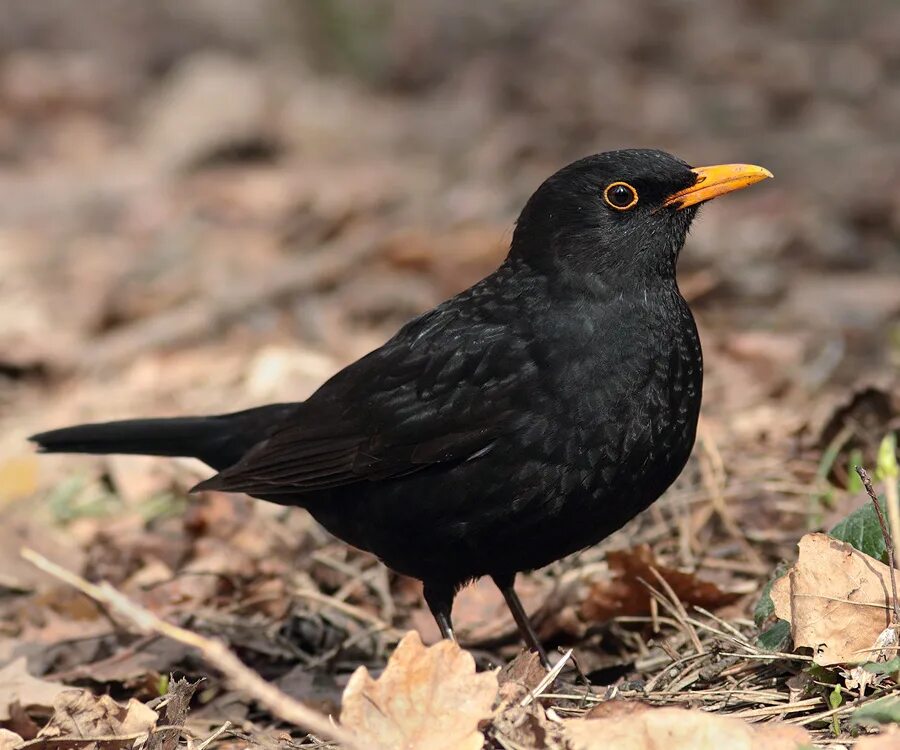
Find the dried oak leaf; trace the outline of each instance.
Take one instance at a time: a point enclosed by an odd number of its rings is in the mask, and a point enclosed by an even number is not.
[[[735,601],[739,594],[722,590],[714,583],[700,579],[695,575],[658,564],[649,545],[640,545],[631,549],[612,551],[607,554],[607,563],[614,578],[594,583],[581,606],[581,616],[588,621],[604,621],[619,616],[636,616],[650,614],[650,594],[642,581],[658,588],[658,582],[653,572],[654,568],[670,586],[685,606],[695,605],[713,609]]]
[[[890,572],[887,566],[857,550],[852,546],[821,533],[806,534],[800,541],[798,561],[785,575],[774,583],[771,592],[776,617],[789,621],[795,646],[812,648],[814,661],[823,666],[872,661],[873,650],[881,635],[890,626]]]
[[[54,713],[50,721],[38,734],[37,739],[30,744],[29,748],[50,747],[72,739],[87,740],[103,740],[99,743],[106,750],[124,750],[134,744],[134,736],[152,730],[158,719],[157,713],[133,698],[123,707],[107,695],[97,697],[85,690],[67,690],[59,695],[54,703]]]
[[[377,750],[480,750],[484,739],[477,725],[490,716],[498,688],[497,677],[493,672],[477,674],[473,657],[450,640],[425,648],[417,633],[411,631],[402,639],[378,680],[372,679],[365,667],[359,667],[352,676],[343,694],[340,722],[357,735],[365,746]]]
[[[12,662],[0,670],[0,722],[8,721],[12,717],[11,708],[15,703],[26,709],[31,708],[50,708],[61,693],[69,689],[64,685],[35,678],[28,673],[26,657],[23,657]]]
[[[739,719],[699,711],[676,708],[657,708],[638,711],[634,713],[599,719],[577,719],[566,721],[564,731],[570,750],[606,750],[611,747],[620,750],[723,750],[792,750],[811,743],[810,735],[802,728],[776,723],[751,725]]]

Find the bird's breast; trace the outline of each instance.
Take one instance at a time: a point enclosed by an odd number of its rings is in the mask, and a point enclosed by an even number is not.
[[[693,447],[702,391],[702,356],[696,326],[686,305],[679,297],[661,305],[605,310],[589,319],[570,321],[567,342],[557,341],[555,363],[546,365],[553,375],[547,381],[554,392],[545,394],[555,413],[556,457],[560,467],[564,493],[585,491],[592,497],[604,496],[628,487],[630,504],[637,503],[640,510],[655,499],[679,474]]]

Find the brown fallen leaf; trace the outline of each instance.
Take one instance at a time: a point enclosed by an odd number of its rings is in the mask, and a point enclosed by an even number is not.
[[[871,660],[876,642],[890,624],[890,580],[888,567],[847,544],[821,533],[806,534],[799,542],[799,555],[797,563],[773,585],[771,593],[776,616],[789,622],[795,646],[812,648],[814,661],[823,666],[844,663],[857,663]]]
[[[157,713],[137,700],[131,698],[124,707],[107,695],[98,697],[84,690],[67,690],[58,696],[54,704],[54,713],[50,721],[38,734],[37,739],[29,745],[34,748],[54,745],[58,741],[71,738],[86,739],[104,739],[103,746],[106,750],[124,750],[134,743],[134,735],[150,731],[156,724],[158,717]],[[120,741],[109,739],[122,737]],[[37,741],[44,740],[44,744]]]
[[[523,651],[515,659],[500,670],[498,674],[499,691],[498,704],[492,724],[493,734],[505,742],[504,746],[535,748],[549,750],[563,747],[558,741],[559,729],[547,716],[543,706],[537,701],[531,701],[523,707],[522,700],[548,675],[534,651]]]
[[[53,706],[55,701],[62,692],[69,690],[67,686],[58,683],[46,681],[32,677],[27,670],[27,659],[23,657],[12,662],[0,670],[0,721],[9,721],[12,715],[10,711],[13,704],[18,704],[25,709],[34,708],[48,709]]]
[[[671,587],[685,606],[695,605],[713,609],[735,601],[739,594],[722,590],[714,583],[700,579],[694,574],[681,571],[658,564],[649,545],[641,545],[631,549],[611,551],[607,555],[607,561],[613,578],[594,583],[581,606],[581,616],[587,621],[605,621],[617,616],[636,616],[649,614],[651,596],[642,580],[655,587],[658,583],[652,569],[656,570]]]
[[[16,703],[10,707],[11,718],[2,723],[2,728],[19,736],[24,740],[27,741],[35,738],[40,730],[38,725],[20,704]],[[43,723],[46,717],[34,716]]]
[[[498,682],[501,690],[507,686],[514,686],[525,694],[536,688],[541,681],[546,677],[547,672],[541,663],[539,655],[533,651],[522,651],[510,662],[498,672]]]
[[[644,710],[625,715],[619,714],[610,718],[588,719],[575,719],[564,722],[564,733],[571,750],[606,750],[611,747],[620,750],[723,750],[792,750],[811,743],[810,735],[801,728],[778,723],[751,725],[739,719],[700,711],[669,707]]]
[[[359,667],[352,676],[343,694],[341,722],[373,750],[480,750],[484,739],[478,728],[479,723],[490,716],[498,688],[497,675],[492,672],[477,674],[473,657],[454,643],[446,640],[426,648],[416,632],[410,632],[402,639],[381,676],[374,681],[365,667]]]

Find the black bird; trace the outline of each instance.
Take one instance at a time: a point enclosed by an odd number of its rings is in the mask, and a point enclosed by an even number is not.
[[[467,290],[408,323],[384,345],[337,373],[304,402],[271,405],[219,416],[135,420],[77,426],[36,434],[32,439],[46,452],[117,453],[197,457],[220,473],[193,488],[240,492],[283,505],[304,507],[332,534],[375,555],[395,570],[423,581],[425,599],[445,638],[452,638],[451,609],[455,593],[469,581],[487,575],[497,583],[527,644],[548,660],[513,589],[516,573],[540,567],[604,539],[656,500],[681,472],[694,444],[702,387],[702,352],[693,317],[675,282],[676,262],[699,203],[773,176],[767,170],[748,164],[693,168],[669,154],[654,150],[621,150],[590,156],[568,165],[546,180],[528,201],[517,222],[508,256],[497,270]]]

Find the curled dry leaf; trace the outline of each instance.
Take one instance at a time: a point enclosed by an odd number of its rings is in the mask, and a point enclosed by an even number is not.
[[[417,633],[411,632],[404,637],[391,657],[383,674],[375,681],[364,667],[359,667],[352,676],[343,694],[341,722],[358,736],[364,745],[375,750],[480,750],[484,738],[478,730],[479,723],[490,716],[498,688],[497,677],[494,672],[477,674],[473,658],[452,641],[443,641],[431,647],[424,647]]]
[[[60,740],[72,738],[85,739],[104,738],[103,747],[107,750],[123,750],[133,744],[134,735],[150,731],[156,724],[158,717],[157,713],[133,698],[124,707],[106,695],[97,697],[84,690],[67,690],[59,695],[54,703],[54,713],[50,721],[38,734],[38,740],[45,740],[48,746]],[[120,742],[112,738],[123,737]]]
[[[693,711],[676,708],[660,708],[643,710],[607,718],[570,720],[565,722],[565,735],[571,750],[606,750],[611,747],[620,750],[751,750],[792,750],[812,742],[809,734],[801,728],[777,723],[751,725],[739,719],[698,711]]]
[[[581,608],[584,619],[591,621],[604,621],[617,616],[636,616],[649,614],[650,594],[642,580],[651,585],[658,588],[658,582],[651,569],[655,569],[670,586],[685,606],[695,605],[713,609],[735,601],[740,594],[723,591],[714,583],[700,579],[694,574],[681,571],[658,564],[649,545],[641,545],[631,549],[608,552],[607,561],[614,579],[598,582],[592,586]]]
[[[795,646],[812,648],[814,661],[822,666],[872,661],[879,640],[891,624],[890,601],[890,572],[887,566],[855,549],[850,545],[820,533],[806,534],[800,541],[798,562],[785,575],[774,583],[771,592],[776,616],[789,622]]]
[[[10,709],[15,704],[19,704],[23,709],[36,708],[49,709],[61,693],[68,690],[66,686],[58,683],[41,680],[31,676],[27,670],[27,658],[23,657],[12,662],[0,670],[0,722],[8,721],[11,717]]]

